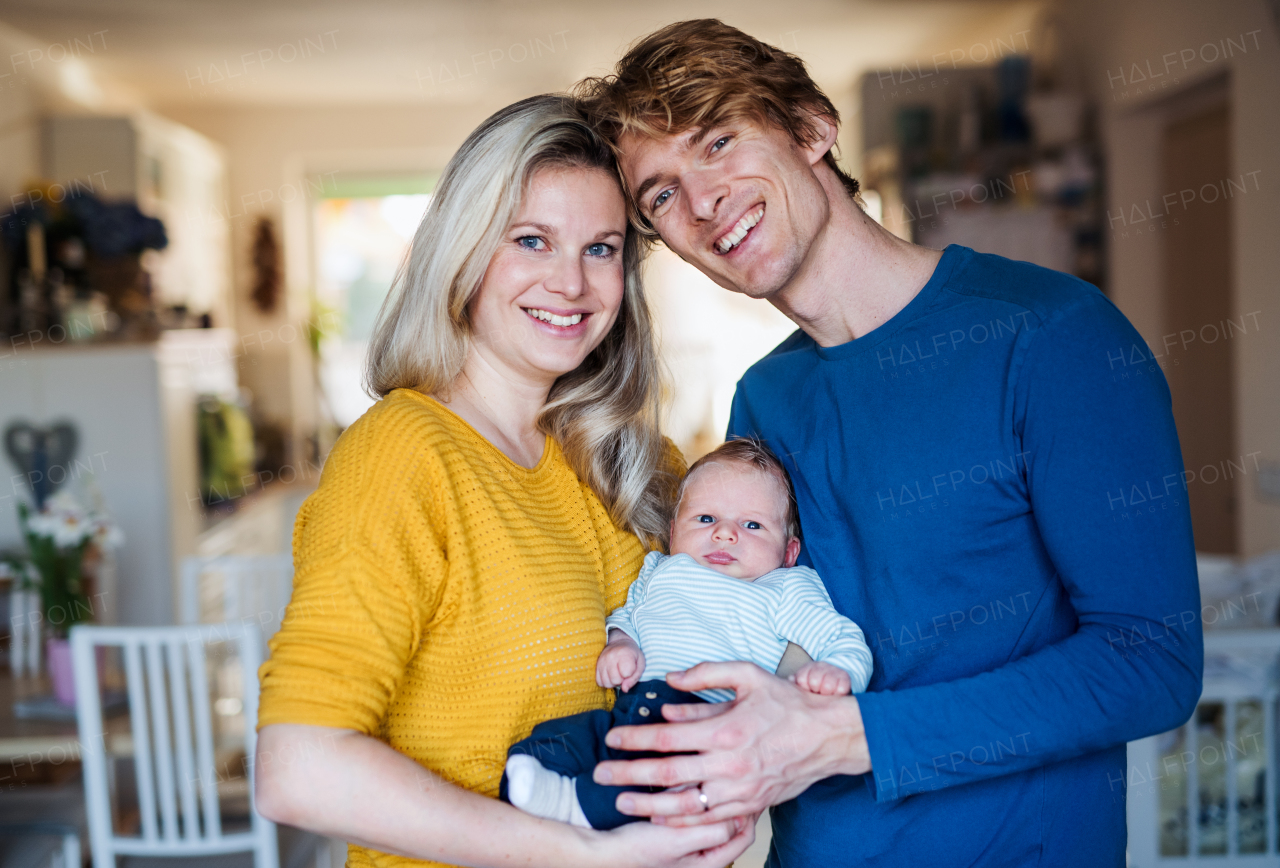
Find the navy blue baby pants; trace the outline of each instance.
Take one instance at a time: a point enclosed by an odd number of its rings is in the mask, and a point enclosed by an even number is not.
[[[618,812],[615,806],[617,796],[624,791],[655,792],[663,788],[638,786],[606,786],[594,782],[592,774],[596,765],[604,760],[625,760],[658,757],[662,753],[619,750],[608,747],[605,742],[606,733],[614,727],[665,722],[660,709],[665,704],[701,703],[705,701],[694,694],[676,690],[664,681],[655,680],[638,683],[628,692],[618,691],[613,711],[596,710],[549,721],[536,725],[530,736],[514,744],[507,755],[526,754],[537,759],[543,767],[563,775],[575,778],[577,796],[584,814],[594,829],[609,829],[646,818],[629,816]],[[507,779],[504,773],[500,786],[500,798],[507,802]]]

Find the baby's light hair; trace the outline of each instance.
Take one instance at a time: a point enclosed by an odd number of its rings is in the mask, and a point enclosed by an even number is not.
[[[786,535],[798,539],[802,538],[797,503],[791,478],[779,458],[763,441],[756,437],[736,437],[722,444],[693,463],[681,481],[677,490],[673,515],[677,513],[687,486],[698,470],[706,465],[715,463],[734,462],[751,466],[774,476],[783,488],[787,502],[784,519]]]

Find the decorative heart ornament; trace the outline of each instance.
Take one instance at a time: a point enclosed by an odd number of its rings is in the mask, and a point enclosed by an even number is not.
[[[6,428],[4,436],[5,449],[11,461],[21,472],[35,499],[37,511],[43,507],[44,501],[71,477],[70,462],[76,452],[79,438],[77,428],[70,422],[60,422],[45,428],[38,428],[26,422],[14,422]]]

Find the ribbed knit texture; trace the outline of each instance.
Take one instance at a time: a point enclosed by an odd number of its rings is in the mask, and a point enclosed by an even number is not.
[[[303,504],[293,533],[296,571],[292,601],[261,672],[260,726],[288,723],[350,728],[379,739],[457,785],[496,798],[508,747],[546,720],[610,706],[612,693],[596,686],[593,670],[606,638],[605,615],[623,603],[645,555],[636,537],[615,527],[600,501],[576,476],[551,438],[537,467],[522,469],[441,404],[411,390],[393,391],[343,434],[326,462],[318,490]],[[358,866],[434,865],[352,846],[348,864]]]

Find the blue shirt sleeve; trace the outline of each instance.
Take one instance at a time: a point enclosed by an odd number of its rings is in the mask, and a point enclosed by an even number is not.
[[[881,801],[1024,770],[1078,756],[1173,728],[1187,720],[1201,693],[1203,653],[1198,584],[1181,454],[1172,416],[1169,391],[1163,377],[1117,378],[1110,360],[1120,347],[1144,347],[1141,337],[1105,297],[1096,294],[1064,307],[1029,333],[1011,391],[1011,417],[1026,455],[1027,483],[1035,525],[1079,622],[1073,635],[994,670],[965,678],[858,697],[874,769],[866,781]]]

